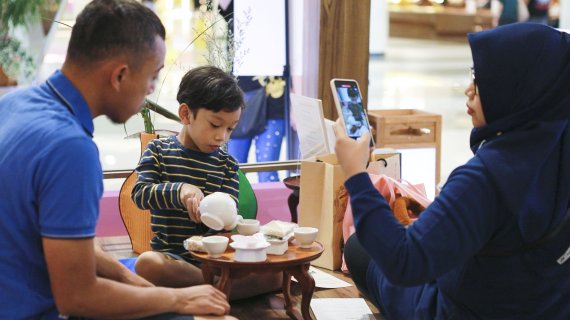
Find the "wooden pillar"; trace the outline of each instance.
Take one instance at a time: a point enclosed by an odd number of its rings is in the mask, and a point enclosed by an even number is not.
[[[370,12],[370,0],[321,0],[320,27],[319,71],[318,82],[318,95],[323,103],[324,116],[334,121],[338,116],[335,108],[329,82],[333,78],[355,79],[359,84],[363,98],[363,104],[367,107],[368,88],[369,44]]]

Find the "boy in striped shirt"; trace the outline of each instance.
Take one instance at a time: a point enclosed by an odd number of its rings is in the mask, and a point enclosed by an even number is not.
[[[239,185],[237,171],[239,167],[237,161],[220,147],[228,141],[233,129],[238,123],[244,103],[243,94],[236,81],[232,76],[213,66],[202,66],[190,70],[183,78],[180,84],[177,99],[180,105],[178,110],[183,126],[178,135],[152,140],[147,146],[137,168],[138,178],[132,192],[132,197],[138,208],[151,210],[151,227],[155,235],[151,241],[152,251],[145,252],[138,258],[135,267],[137,273],[156,285],[172,287],[185,287],[204,283],[199,264],[183,246],[183,241],[191,236],[207,234],[210,230],[200,221],[199,203],[205,196],[215,192],[223,192],[228,194],[238,203]],[[237,289],[230,294],[233,299],[246,297],[280,288],[280,277],[276,275],[261,276],[253,275],[238,280],[233,287]]]

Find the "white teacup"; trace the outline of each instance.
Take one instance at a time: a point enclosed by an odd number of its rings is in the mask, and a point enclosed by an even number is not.
[[[252,235],[260,231],[260,224],[259,220],[253,219],[242,219],[237,225],[237,230],[239,234],[246,235]]]
[[[224,229],[229,231],[235,228],[238,222],[242,220],[241,216],[237,215],[237,209],[236,204],[229,194],[218,192],[213,193],[204,197],[200,203],[199,207],[201,216],[200,217],[203,223],[210,228],[218,231]]]
[[[295,239],[299,242],[301,248],[310,248],[315,240],[317,236],[318,232],[318,229],[313,227],[299,227],[294,229],[294,235]]]
[[[229,240],[226,236],[209,236],[203,238],[202,241],[204,248],[212,258],[217,258],[221,256],[225,251],[227,247]]]

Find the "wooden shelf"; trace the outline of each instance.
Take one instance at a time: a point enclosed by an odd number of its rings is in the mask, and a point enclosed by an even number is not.
[[[475,12],[469,12],[462,8],[438,6],[396,5],[389,5],[390,36],[394,37],[462,41],[466,41],[466,33],[473,32],[493,28],[493,18],[489,10],[485,9],[480,9]]]
[[[442,124],[441,115],[424,111],[413,109],[386,109],[382,110],[369,110],[368,113],[369,122],[373,129],[376,147],[380,148],[385,147],[398,149],[401,148],[415,148],[434,147],[436,152],[435,184],[436,188],[440,180],[441,156],[441,134]]]

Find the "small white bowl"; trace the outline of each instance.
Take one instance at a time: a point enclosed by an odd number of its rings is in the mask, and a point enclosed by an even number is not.
[[[237,230],[239,234],[249,236],[247,235],[252,235],[260,231],[260,221],[255,219],[244,219],[240,221],[239,221],[237,225]]]
[[[317,236],[318,232],[318,229],[313,227],[299,227],[294,229],[294,235],[295,239],[299,242],[301,248],[310,248],[315,240]]]
[[[203,238],[202,241],[205,250],[209,253],[210,257],[215,258],[219,258],[226,250],[229,240],[226,236],[209,236]]]

